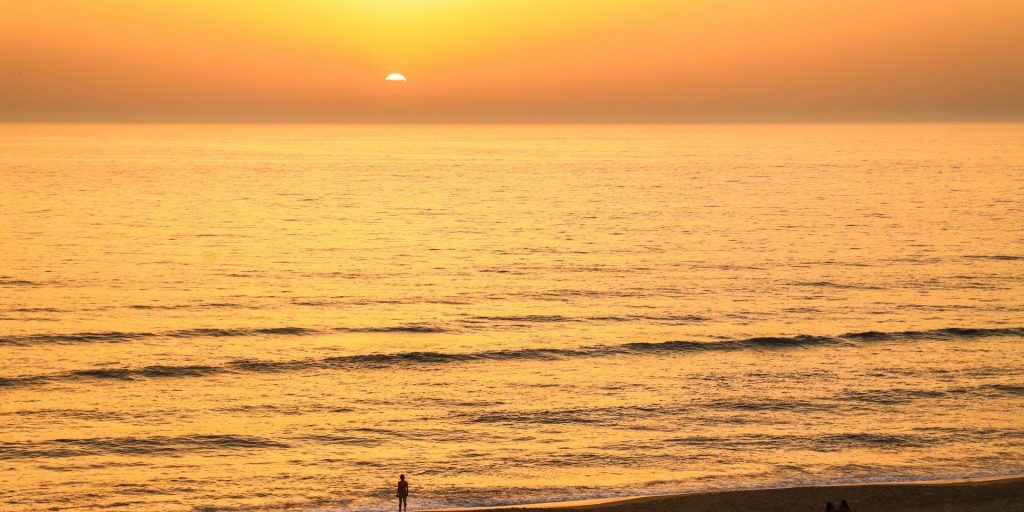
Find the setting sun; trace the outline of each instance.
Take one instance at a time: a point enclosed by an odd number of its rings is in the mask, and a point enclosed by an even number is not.
[[[567,512],[965,512],[1024,511],[1024,341],[1024,0],[0,0],[0,512],[171,512],[503,512],[510,507]]]
[[[334,121],[339,122],[388,121],[447,122],[456,121],[635,122],[846,120],[950,120],[1011,119],[1024,113],[1024,74],[1018,60],[1024,50],[1024,2],[1013,0],[806,1],[694,0],[490,0],[296,0],[285,5],[269,1],[152,0],[148,2],[42,0],[6,3],[0,12],[0,120]],[[395,111],[393,92],[380,87],[380,79],[398,68],[403,76],[429,77],[429,85],[416,78],[416,95],[403,98],[401,111]]]

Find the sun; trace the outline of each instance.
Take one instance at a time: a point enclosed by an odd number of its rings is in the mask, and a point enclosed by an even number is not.
[[[391,73],[384,79],[387,81],[393,81],[406,82],[407,80],[405,76],[400,73]]]

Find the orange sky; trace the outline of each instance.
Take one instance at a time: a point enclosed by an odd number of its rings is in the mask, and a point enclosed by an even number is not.
[[[428,121],[432,122],[579,121],[951,120],[1024,120],[1024,0],[469,0],[97,0],[0,0],[0,120],[195,121]],[[392,71],[406,74],[407,84],[386,83],[382,78]]]

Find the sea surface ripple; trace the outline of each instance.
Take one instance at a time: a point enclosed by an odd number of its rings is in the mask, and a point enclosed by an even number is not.
[[[413,508],[500,504],[716,489],[1024,473],[1024,365],[1024,124],[600,126],[374,126],[0,125],[0,439],[0,510],[166,511],[387,510],[398,473],[410,476]]]

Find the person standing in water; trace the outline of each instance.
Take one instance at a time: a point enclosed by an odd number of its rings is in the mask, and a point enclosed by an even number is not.
[[[401,474],[397,487],[397,495],[399,503],[398,508],[399,512],[401,512],[403,509],[407,511],[407,497],[409,492],[409,488],[408,483],[405,479],[404,474]]]

